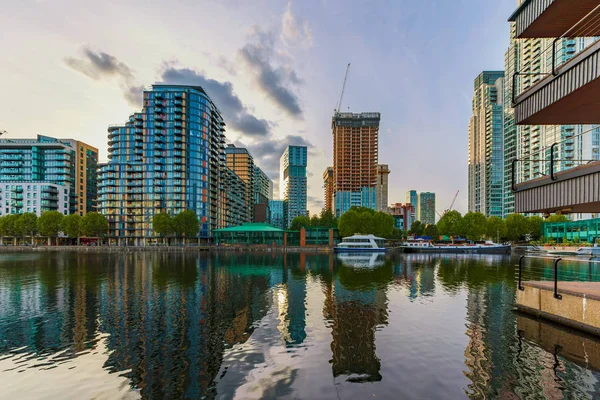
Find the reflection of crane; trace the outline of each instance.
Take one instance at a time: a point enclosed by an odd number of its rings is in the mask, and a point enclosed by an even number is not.
[[[345,76],[341,93],[339,101],[336,106],[335,111],[334,109],[334,114],[338,114],[340,111],[342,104],[343,97],[346,85],[348,74],[349,69],[350,67],[350,63],[348,63],[345,74]]]

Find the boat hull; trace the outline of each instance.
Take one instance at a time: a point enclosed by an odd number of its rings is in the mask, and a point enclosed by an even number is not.
[[[344,248],[334,247],[334,252],[339,253],[384,253],[388,250],[384,248]]]
[[[482,247],[470,247],[466,246],[462,247],[447,247],[443,246],[421,247],[401,246],[401,250],[405,253],[433,253],[456,254],[511,254],[511,245],[506,246]]]

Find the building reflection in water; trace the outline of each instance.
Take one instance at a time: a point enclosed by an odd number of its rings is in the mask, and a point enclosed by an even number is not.
[[[387,299],[386,290],[388,285],[393,279],[392,263],[388,261],[376,268],[357,268],[346,259],[346,264],[340,261],[337,267],[337,279],[325,291],[326,298],[324,310],[324,315],[329,322],[332,330],[332,371],[334,377],[345,376],[347,381],[354,382],[373,382],[382,380],[380,360],[376,355],[375,332],[387,323]],[[363,262],[358,262],[361,267]]]
[[[369,382],[392,386],[404,367],[401,361],[403,348],[388,349],[386,342],[377,343],[377,332],[387,327],[390,314],[402,321],[402,312],[422,312],[425,327],[428,306],[443,307],[446,298],[465,299],[461,310],[453,310],[465,321],[465,331],[445,334],[457,343],[466,343],[459,351],[464,357],[465,393],[470,398],[512,398],[541,393],[550,398],[579,398],[600,393],[597,377],[590,369],[596,368],[596,357],[585,352],[598,346],[596,342],[556,333],[529,321],[519,320],[511,310],[515,295],[514,267],[509,259],[502,257],[411,255],[393,255],[367,260],[338,259],[333,254],[257,253],[221,253],[206,255],[175,253],[131,253],[115,254],[73,253],[0,255],[0,360],[5,364],[14,359],[58,356],[63,363],[106,345],[104,372],[124,376],[145,398],[216,397],[216,384],[228,371],[223,369],[223,359],[245,345],[256,330],[262,329],[263,351],[279,345],[284,353],[299,357],[318,340],[330,344],[331,353],[317,356],[331,358],[331,369],[322,377],[352,383]],[[323,327],[307,326],[309,292],[315,289],[323,292]],[[274,309],[278,325],[269,330],[260,327]],[[399,370],[383,368],[381,358],[389,357]],[[287,376],[284,393],[293,393],[294,377]],[[34,365],[25,362],[23,374],[39,372]],[[420,342],[409,336],[401,346],[412,346]],[[310,336],[322,328],[327,338]],[[303,368],[293,364],[295,375]],[[422,335],[436,335],[425,330]]]

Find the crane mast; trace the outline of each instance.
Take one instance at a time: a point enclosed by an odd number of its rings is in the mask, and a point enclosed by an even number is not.
[[[338,102],[334,111],[334,114],[338,114],[340,111],[342,104],[344,94],[350,65],[348,62],[347,66],[344,79],[342,88],[340,98]]]

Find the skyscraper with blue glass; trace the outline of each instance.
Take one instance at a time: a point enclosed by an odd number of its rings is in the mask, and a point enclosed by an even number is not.
[[[225,167],[225,124],[220,112],[202,87],[159,84],[144,92],[142,110],[131,115],[125,124],[109,127],[108,163],[101,166],[99,180],[100,210],[109,219],[109,239],[114,243],[141,244],[147,238],[156,236],[152,228],[152,220],[155,214],[164,212],[175,215],[187,209],[195,211],[200,223],[199,238],[210,238],[212,230],[225,225],[227,215],[225,211],[227,197],[222,192],[227,190],[221,172]],[[238,179],[234,175],[228,179]]]
[[[285,200],[287,205],[286,227],[290,226],[293,219],[298,216],[306,216],[307,208],[307,146],[288,146],[280,159],[280,196],[281,200]]]

